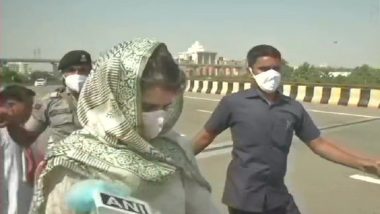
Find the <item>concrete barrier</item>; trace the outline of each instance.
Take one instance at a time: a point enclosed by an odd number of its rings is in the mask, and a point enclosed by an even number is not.
[[[281,89],[284,95],[292,97],[301,102],[309,102],[314,103],[335,105],[352,106],[365,107],[380,108],[380,89],[376,89],[352,87],[353,88],[345,87],[319,86],[303,85],[290,85],[284,84]],[[225,95],[233,93],[251,88],[251,83],[247,82],[242,83],[238,82],[212,81],[188,80],[186,91],[190,92]]]

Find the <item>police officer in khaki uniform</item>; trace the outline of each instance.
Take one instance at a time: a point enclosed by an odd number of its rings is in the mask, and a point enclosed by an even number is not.
[[[51,93],[48,99],[35,103],[32,115],[24,127],[8,127],[11,136],[19,145],[27,146],[31,145],[38,137],[42,133],[49,127],[51,135],[50,134],[49,143],[60,141],[74,131],[81,128],[76,113],[77,100],[81,89],[92,68],[91,55],[85,51],[81,50],[75,50],[69,52],[63,56],[59,63],[58,69],[62,72],[64,79],[64,87],[57,89],[55,92]]]

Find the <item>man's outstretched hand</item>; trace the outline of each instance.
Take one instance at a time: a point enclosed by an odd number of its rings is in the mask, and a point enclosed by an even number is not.
[[[362,166],[361,169],[363,172],[378,176],[379,178],[380,176],[380,160],[376,160],[376,159],[374,160],[366,160],[361,163]]]

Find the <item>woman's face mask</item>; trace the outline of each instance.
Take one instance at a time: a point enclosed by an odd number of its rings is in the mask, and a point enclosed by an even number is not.
[[[165,111],[163,110],[156,110],[158,111],[147,112],[143,112],[142,115],[143,131],[142,135],[146,140],[150,140],[156,137],[160,134],[162,130],[164,125]]]
[[[167,107],[172,104],[176,97],[177,93],[170,91],[164,89],[159,87],[154,87],[143,92],[142,107],[142,125],[143,125],[141,134],[146,140],[150,140],[156,137],[160,134],[163,129],[165,121],[166,111]]]

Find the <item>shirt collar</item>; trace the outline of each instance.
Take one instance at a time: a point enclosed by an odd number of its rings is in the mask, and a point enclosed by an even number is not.
[[[261,98],[265,100],[266,99],[262,91],[255,87],[254,87],[250,89],[245,91],[244,96],[247,98]],[[280,98],[281,101],[285,101],[287,102],[291,100],[291,98],[285,95],[278,89],[277,92],[279,94]]]

